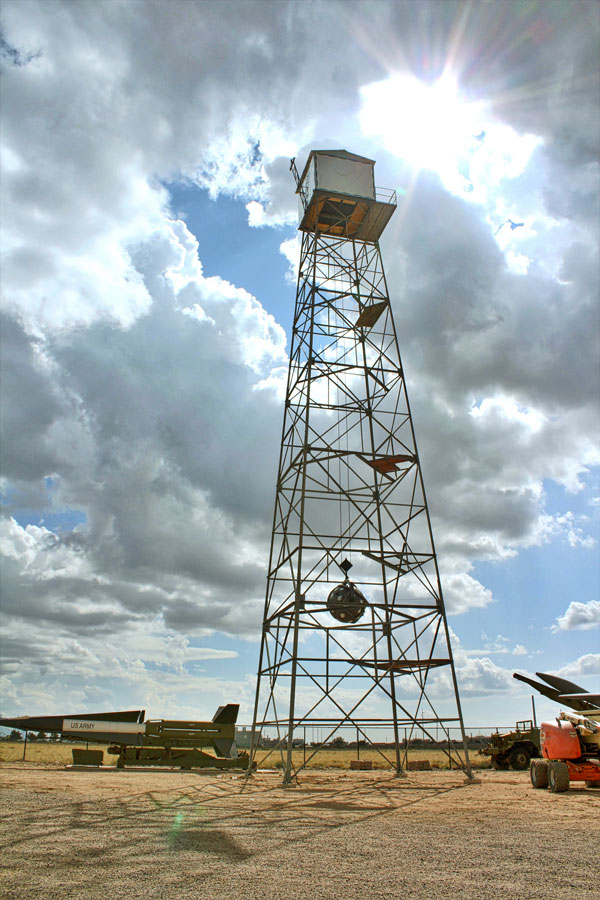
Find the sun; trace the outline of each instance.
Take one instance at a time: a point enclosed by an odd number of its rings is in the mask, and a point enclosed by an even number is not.
[[[444,181],[460,178],[463,160],[467,160],[476,148],[482,132],[483,112],[481,103],[466,102],[460,98],[455,80],[445,75],[433,84],[426,84],[411,76],[395,75],[385,80],[364,86],[361,90],[360,126],[365,135],[382,137],[385,149],[404,159],[415,169],[428,169],[438,172]]]
[[[519,135],[509,126],[494,119],[488,103],[483,100],[474,101],[461,95],[456,79],[447,72],[436,82],[428,84],[411,75],[395,74],[382,81],[372,83],[361,87],[360,129],[364,135],[379,141],[384,148],[409,164],[414,170],[427,169],[437,173],[447,189],[457,194],[472,195],[471,199],[485,202],[490,191],[504,178],[513,178],[522,172],[538,141],[530,135]]]

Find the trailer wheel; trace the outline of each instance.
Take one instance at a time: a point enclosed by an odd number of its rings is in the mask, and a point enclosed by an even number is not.
[[[544,760],[539,760],[532,763],[530,771],[530,777],[533,788],[540,789],[548,787],[548,763]]]
[[[563,762],[554,760],[549,763],[548,770],[548,776],[549,788],[551,792],[564,792],[569,790],[569,771],[567,765]]]
[[[528,767],[530,760],[530,755],[527,749],[520,747],[514,747],[511,751],[509,755],[510,766],[516,770],[524,770]]]

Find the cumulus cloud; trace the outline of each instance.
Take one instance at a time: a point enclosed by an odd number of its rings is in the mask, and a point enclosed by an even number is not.
[[[579,676],[591,676],[596,678],[596,685],[597,680],[600,675],[600,653],[587,653],[567,664],[558,670],[558,674],[569,678]]]
[[[468,657],[475,657],[495,655],[507,655],[518,656],[531,655],[525,646],[520,643],[511,646],[512,643],[509,638],[499,633],[494,639],[489,639],[484,631],[481,636],[483,647],[468,650],[461,648],[461,655]]]
[[[589,521],[575,511],[548,512],[544,482],[549,479],[577,494],[597,464],[597,274],[598,94],[594,79],[599,10],[594,3],[579,2],[577,17],[562,3],[546,2],[543,12],[514,5],[420,2],[360,2],[250,3],[192,3],[182,0],[109,3],[8,0],[3,5],[2,221],[4,226],[2,362],[4,589],[9,640],[7,693],[16,710],[21,695],[46,703],[51,695],[35,687],[38,665],[56,666],[56,691],[70,665],[94,684],[88,696],[72,682],[74,702],[110,702],[110,671],[156,704],[183,688],[182,668],[211,662],[209,650],[177,643],[219,634],[252,637],[259,632],[286,363],[286,336],[264,298],[202,268],[203,250],[184,222],[176,220],[165,185],[173,182],[236,198],[247,207],[250,227],[275,228],[293,273],[298,241],[280,230],[294,221],[296,206],[288,156],[301,166],[311,146],[344,146],[378,160],[377,182],[401,188],[400,203],[382,244],[450,612],[486,609],[495,598],[474,576],[474,561],[511,559],[524,548],[561,540],[577,554],[595,549]],[[473,135],[455,186],[433,169],[417,176],[400,151],[403,140],[359,131],[366,86],[385,84],[390,106],[386,121],[397,121],[389,79],[410,75],[432,85],[451,57],[461,95],[481,105],[490,134]],[[506,687],[506,674],[484,655],[462,658],[467,692]],[[591,629],[596,606],[572,602],[553,630]],[[490,151],[493,127],[510,134],[511,167]],[[102,646],[126,633],[140,651],[134,660],[124,644],[111,662]],[[152,674],[162,656],[171,665],[162,682]],[[345,50],[324,69],[333,42]],[[216,689],[209,673],[193,683]],[[247,696],[242,674],[235,689]]]
[[[473,698],[492,696],[508,695],[514,692],[514,683],[511,670],[498,665],[490,657],[496,650],[492,647],[488,650],[467,651],[463,646],[457,634],[450,628],[451,642],[456,674],[461,696]],[[453,693],[453,686],[450,673],[444,670],[440,670],[433,679],[433,695],[452,697]]]
[[[600,627],[600,601],[593,600],[586,602],[572,601],[569,605],[564,614],[556,619],[556,624],[552,626],[552,631],[556,633],[561,631],[582,630],[586,631]]]
[[[463,613],[469,609],[486,607],[493,599],[492,593],[466,572],[462,572],[454,574],[448,574],[443,577],[445,605],[449,613],[454,614]]]
[[[461,693],[465,695],[483,695],[509,691],[512,687],[511,672],[504,668],[499,666],[487,657],[480,657],[476,658],[468,657],[463,659],[459,657],[457,664],[457,676],[459,680]]]

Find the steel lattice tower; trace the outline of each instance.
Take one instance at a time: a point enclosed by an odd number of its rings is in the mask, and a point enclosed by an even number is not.
[[[320,726],[323,745],[340,729],[351,725],[366,742],[375,741],[373,726],[387,725],[394,732],[395,752],[390,764],[402,772],[402,737],[444,738],[451,761],[470,775],[463,723],[432,532],[406,388],[378,240],[396,205],[395,193],[375,191],[372,161],[343,151],[312,151],[301,178],[291,160],[299,194],[302,240],[280,456],[254,716],[251,760],[263,733],[276,733],[286,782],[293,778],[292,740],[304,734],[303,726]],[[446,712],[439,713],[433,701],[440,698]],[[451,743],[450,728],[461,738]]]

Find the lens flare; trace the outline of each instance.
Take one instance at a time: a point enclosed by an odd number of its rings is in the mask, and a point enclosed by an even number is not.
[[[496,122],[484,101],[471,101],[461,96],[455,79],[448,73],[432,84],[427,84],[410,75],[395,74],[384,80],[364,86],[361,91],[360,127],[366,136],[378,138],[387,150],[408,163],[414,171],[425,169],[437,172],[448,191],[468,196],[477,202],[486,202],[492,189],[504,178],[514,178],[522,172],[539,140],[530,134],[520,135],[507,125]]]

